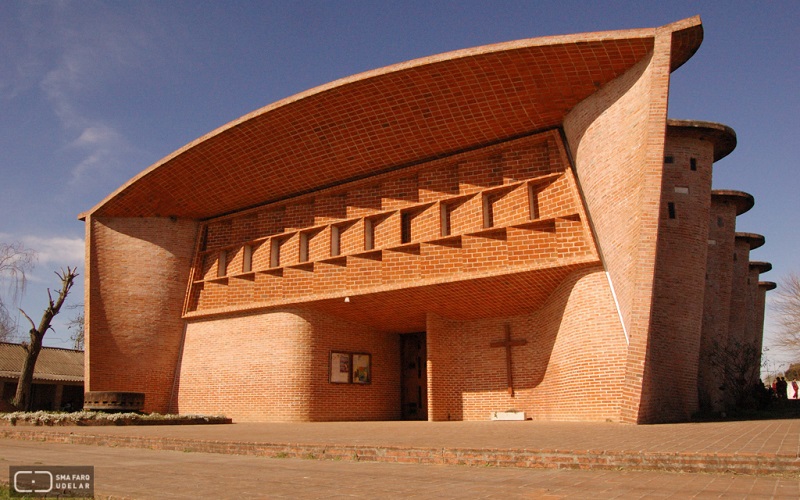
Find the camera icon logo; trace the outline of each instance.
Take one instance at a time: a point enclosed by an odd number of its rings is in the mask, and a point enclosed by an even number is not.
[[[19,493],[48,493],[53,490],[54,480],[53,475],[50,471],[32,470],[21,470],[14,473],[13,478],[13,486],[15,491]]]

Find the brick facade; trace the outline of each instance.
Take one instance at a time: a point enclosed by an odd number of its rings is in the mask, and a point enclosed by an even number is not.
[[[711,403],[714,374],[705,363],[711,346],[735,337],[760,343],[765,286],[757,281],[765,266],[748,261],[752,240],[735,234],[736,196],[711,194],[712,164],[735,147],[734,131],[716,124],[666,120],[669,75],[695,52],[703,36],[698,17],[658,28],[524,40],[434,56],[340,80],[258,110],[198,140],[146,170],[85,215],[87,231],[87,390],[145,391],[147,410],[223,414],[242,421],[394,420],[406,415],[405,374],[411,366],[425,381],[419,391],[428,420],[484,420],[494,411],[521,410],[531,419],[646,423],[684,420]],[[365,384],[331,382],[332,351],[371,355],[371,381]],[[426,333],[422,364],[406,360],[404,334]],[[722,251],[735,249],[742,262],[730,264]]]

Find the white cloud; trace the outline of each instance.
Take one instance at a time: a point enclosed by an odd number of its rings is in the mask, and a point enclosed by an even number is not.
[[[133,149],[126,139],[112,127],[99,123],[88,125],[73,142],[67,148],[79,151],[82,158],[72,169],[69,183],[73,185],[83,182],[95,173],[118,167],[121,163],[121,158],[132,153]]]
[[[49,267],[72,266],[83,266],[85,255],[85,247],[84,240],[80,238],[58,237],[60,236],[50,237],[24,236],[18,239],[23,242],[26,246],[36,251],[38,255],[38,262],[39,266]]]
[[[72,165],[69,185],[74,187],[94,180],[118,169],[136,151],[125,136],[102,116],[102,109],[91,109],[87,96],[96,91],[123,81],[128,71],[141,69],[152,43],[143,29],[123,16],[101,6],[96,9],[87,9],[84,4],[67,4],[52,7],[55,21],[51,26],[51,30],[43,34],[47,39],[47,44],[41,40],[34,42],[41,60],[46,61],[40,71],[39,88],[50,104],[64,132],[71,138],[65,148],[70,155],[64,159]]]

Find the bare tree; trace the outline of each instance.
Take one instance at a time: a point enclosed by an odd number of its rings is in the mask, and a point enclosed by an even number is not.
[[[78,304],[69,306],[68,309],[80,309],[76,316],[70,319],[67,323],[67,327],[72,333],[69,339],[73,341],[73,348],[76,350],[84,350],[85,346],[85,340],[84,329],[85,325],[84,308],[84,304]]]
[[[778,315],[776,337],[775,341],[777,345],[800,357],[800,275],[792,272],[782,280],[772,300],[771,307]]]
[[[764,402],[760,400],[764,394],[765,387],[759,378],[761,353],[753,344],[731,340],[727,345],[722,345],[718,342],[714,341],[709,362],[718,369],[720,374],[719,387],[723,392],[719,404],[729,410],[740,409],[752,409],[758,407]]]
[[[0,341],[9,341],[17,331],[17,323],[9,311],[18,307],[21,296],[24,292],[27,281],[27,273],[32,270],[37,258],[35,251],[27,248],[20,242],[7,243],[0,242],[0,284],[2,288],[0,292]]]
[[[38,326],[34,322],[25,312],[21,311],[30,324],[30,343],[21,343],[26,353],[19,379],[16,394],[13,400],[12,404],[21,410],[28,411],[31,405],[30,396],[34,370],[37,359],[42,347],[43,338],[50,326],[52,319],[58,314],[74,283],[74,279],[78,276],[76,268],[67,267],[66,271],[62,270],[55,273],[61,280],[61,287],[58,297],[54,300],[48,288],[49,305],[45,310]]]

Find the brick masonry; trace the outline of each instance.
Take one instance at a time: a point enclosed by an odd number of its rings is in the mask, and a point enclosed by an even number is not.
[[[146,411],[224,414],[242,421],[392,420],[401,418],[401,334],[427,332],[427,414],[430,420],[485,420],[492,411],[521,410],[531,419],[649,423],[687,420],[697,409],[716,408],[724,403],[712,387],[718,374],[703,364],[716,344],[760,345],[765,290],[757,278],[767,265],[750,264],[749,253],[760,237],[735,233],[736,196],[711,196],[712,164],[735,147],[735,133],[723,125],[666,120],[669,77],[696,49],[703,36],[698,17],[659,28],[566,36],[501,44],[423,59],[338,81],[259,110],[185,147],[145,171],[85,215],[87,238],[87,389],[146,392]],[[371,384],[334,384],[329,379],[331,351],[370,353]],[[491,347],[508,332],[523,344],[513,347],[510,377],[506,350]]]
[[[316,443],[305,438],[296,443],[288,439],[279,439],[266,442],[257,439],[241,440],[220,438],[206,439],[183,436],[148,435],[144,433],[117,435],[100,431],[91,433],[52,429],[13,428],[1,426],[0,438],[30,441],[137,449],[167,450],[188,453],[210,453],[255,456],[277,459],[333,460],[340,461],[420,464],[579,470],[646,470],[672,472],[691,472],[758,475],[784,475],[795,479],[800,461],[796,453],[776,452],[770,447],[758,452],[694,451],[661,451],[670,446],[662,448],[650,446],[643,449],[618,449],[561,447],[557,449],[544,447],[509,448],[478,446],[469,447],[449,445],[440,446],[373,444],[369,442],[361,444]],[[724,447],[729,440],[723,439],[715,445]]]

